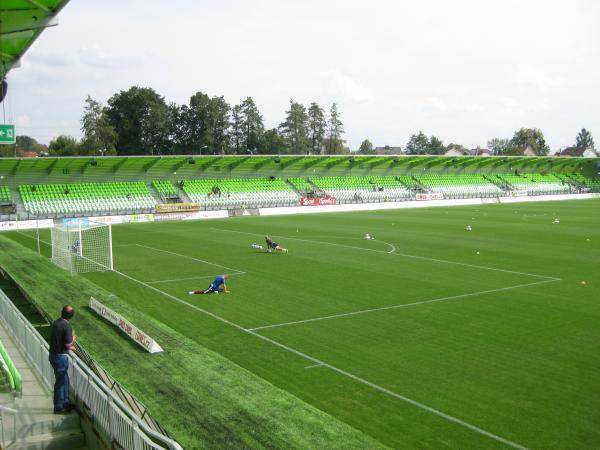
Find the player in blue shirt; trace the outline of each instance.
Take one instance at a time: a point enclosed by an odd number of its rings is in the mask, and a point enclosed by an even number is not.
[[[230,291],[228,290],[225,282],[228,278],[228,274],[225,274],[216,276],[215,280],[211,283],[207,289],[203,290],[188,291],[188,295],[199,294],[204,294],[215,293],[217,294],[221,292],[229,293]]]

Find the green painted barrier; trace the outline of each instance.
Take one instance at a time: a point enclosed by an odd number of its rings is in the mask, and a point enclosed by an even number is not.
[[[6,371],[11,389],[20,394],[22,393],[22,378],[8,354],[3,345],[0,341],[0,366],[5,373]]]

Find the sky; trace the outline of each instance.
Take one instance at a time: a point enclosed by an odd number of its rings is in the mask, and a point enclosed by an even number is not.
[[[576,133],[583,127],[591,131],[600,147],[600,4],[594,0],[412,0],[209,0],[71,0],[59,15],[59,26],[47,29],[23,57],[21,66],[8,74],[9,89],[5,105],[7,122],[16,124],[18,134],[31,136],[45,144],[60,133],[80,137],[80,121],[87,94],[105,104],[112,95],[134,85],[153,88],[169,102],[185,104],[196,91],[224,97],[232,106],[250,95],[258,105],[267,129],[282,123],[291,98],[308,106],[313,100],[328,110],[333,101],[338,104],[348,146],[355,150],[365,138],[377,146],[405,146],[411,135],[419,131],[439,137],[443,142],[485,147],[491,138],[510,138],[519,127],[540,127],[553,151],[574,144]]]

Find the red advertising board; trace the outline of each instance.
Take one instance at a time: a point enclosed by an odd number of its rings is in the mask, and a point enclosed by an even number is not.
[[[336,203],[336,198],[334,197],[325,197],[321,198],[302,198],[301,201],[301,206],[310,206],[331,205],[335,205]]]

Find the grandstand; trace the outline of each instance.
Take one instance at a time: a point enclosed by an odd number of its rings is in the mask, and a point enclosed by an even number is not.
[[[341,202],[370,202],[393,201],[409,199],[411,195],[410,189],[408,189],[393,176],[373,176],[369,177],[361,176],[348,176],[344,177],[311,177],[310,181],[329,196],[334,197]]]
[[[300,197],[289,185],[279,178],[272,177],[267,179],[254,178],[244,179],[223,179],[213,180],[209,179],[193,180],[182,180],[181,185],[183,190],[191,200],[209,208],[254,207],[277,206],[286,206],[298,204]]]
[[[198,157],[176,156],[153,156],[149,157],[55,158],[7,158],[0,160],[0,175],[3,181],[0,191],[0,204],[14,205],[20,217],[64,217],[76,215],[100,215],[112,213],[153,213],[157,204],[196,202],[202,210],[292,206],[301,204],[302,197],[334,197],[337,203],[361,203],[414,200],[418,194],[434,194],[447,199],[520,195],[562,194],[584,192],[600,192],[600,180],[596,172],[596,160],[583,158],[517,157],[498,158],[409,156],[405,157],[373,156],[207,156]]]
[[[428,192],[444,194],[444,198],[490,197],[505,195],[505,191],[482,175],[456,175],[452,176],[442,175],[426,175],[424,176],[414,177]]]
[[[7,186],[0,186],[0,205],[3,205],[12,204],[12,200],[10,191]]]
[[[26,211],[34,215],[62,215],[88,213],[92,215],[97,215],[107,213],[120,213],[137,211],[141,212],[153,210],[156,202],[143,182],[118,182],[114,183],[49,184],[33,185],[19,185],[19,191]]]
[[[531,174],[499,175],[496,177],[505,183],[511,188],[518,191],[526,191],[528,195],[552,194],[563,193],[569,193],[573,191],[572,185],[559,178],[557,175],[551,174],[537,174],[533,173]]]

